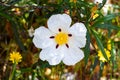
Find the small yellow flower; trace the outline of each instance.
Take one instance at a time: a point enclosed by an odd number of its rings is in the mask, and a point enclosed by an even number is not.
[[[111,50],[111,40],[108,40],[107,45],[107,49],[110,50]]]
[[[103,62],[107,62],[107,61],[100,50],[98,52],[99,60]],[[105,49],[104,49],[106,53],[108,60],[110,59],[111,55],[109,50]]]
[[[18,62],[21,62],[22,57],[20,53],[18,52],[14,52],[14,50],[11,54],[10,52],[10,59],[9,60],[13,62],[11,63],[15,63],[18,64]]]
[[[95,13],[97,14],[93,15],[93,20],[97,18],[99,15],[100,14]]]

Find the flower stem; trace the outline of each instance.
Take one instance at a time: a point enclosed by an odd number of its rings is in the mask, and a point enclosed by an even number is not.
[[[16,63],[13,64],[13,69],[11,74],[9,78],[9,80],[13,80],[13,78],[15,74],[16,67]]]

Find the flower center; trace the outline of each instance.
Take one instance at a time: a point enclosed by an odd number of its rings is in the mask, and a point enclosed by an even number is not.
[[[55,37],[55,40],[58,45],[62,45],[67,43],[68,41],[68,34],[62,32],[58,33]]]

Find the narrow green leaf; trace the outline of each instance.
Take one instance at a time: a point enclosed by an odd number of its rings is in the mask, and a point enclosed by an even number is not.
[[[99,28],[108,29],[120,30],[120,27],[114,25],[110,23],[111,24],[104,23],[102,24],[97,24],[93,27]]]
[[[102,62],[100,62],[100,68],[99,75],[101,78],[103,70],[104,66],[104,63]]]
[[[105,4],[107,0],[103,0],[102,3]]]
[[[112,40],[111,45],[112,43],[111,48],[111,60],[114,65],[114,57],[115,59],[114,51],[114,47],[115,49],[114,44]]]
[[[12,17],[6,13],[4,13],[0,12],[0,14],[1,16],[6,18],[7,19],[11,22],[12,26],[11,25],[14,35],[15,39],[17,43],[22,51],[25,51],[24,45],[23,44],[19,37],[19,34],[17,30],[16,25],[17,25],[13,19],[13,17]]]
[[[108,15],[107,15],[97,19],[93,25],[94,26],[96,26],[98,23],[105,22],[109,21],[113,19],[117,16],[120,16],[120,14],[110,14]]]
[[[94,60],[94,64],[91,66],[90,71],[90,72],[94,72],[93,71],[95,68],[99,63],[98,57],[95,56]]]
[[[104,49],[104,47],[99,37],[99,35],[97,35],[97,32],[93,30],[92,31],[94,36],[96,40],[98,46],[106,60],[108,60],[106,53]]]
[[[39,60],[39,61],[35,63],[32,67],[33,68],[37,68],[35,67],[40,66],[41,69],[48,68],[46,67],[51,67],[51,65],[48,65],[50,64],[46,61]]]
[[[103,0],[102,3],[99,4],[99,9],[103,9],[102,8],[105,4],[107,0]]]
[[[22,0],[10,0],[8,3],[8,4],[13,5],[19,2],[20,1]]]
[[[21,50],[25,52],[25,48],[22,42],[19,37],[18,31],[16,27],[16,24],[14,23],[12,23],[12,28],[14,35],[15,39]]]
[[[5,13],[0,12],[0,16],[4,17],[9,20],[12,20],[12,18],[8,15]]]
[[[90,36],[88,32],[87,33],[87,37],[86,35],[87,40],[86,45],[84,50],[85,56],[84,61],[85,59],[85,65],[87,65],[88,60],[90,53]]]
[[[24,68],[20,69],[20,70],[22,74],[27,72],[31,72],[32,71],[31,68]]]
[[[115,45],[113,41],[111,41],[111,62],[113,70],[115,70],[118,66],[116,56],[116,50]],[[117,44],[118,44],[118,43],[117,42]],[[118,53],[119,53],[119,52],[118,51]],[[119,57],[119,54],[118,55]]]

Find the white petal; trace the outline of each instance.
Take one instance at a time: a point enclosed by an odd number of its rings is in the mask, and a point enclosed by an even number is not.
[[[41,48],[45,48],[50,46],[54,44],[55,44],[54,40],[49,38],[50,36],[54,36],[53,35],[47,28],[43,27],[40,27],[36,29],[34,34],[33,43],[34,43],[36,47]]]
[[[69,15],[65,14],[59,14],[55,15],[52,15],[48,20],[47,25],[48,23],[48,28],[52,31],[56,33],[58,33],[58,29],[62,29],[62,31],[67,31],[70,26],[71,22],[71,17]]]
[[[62,49],[63,48],[57,48],[57,49],[54,47],[50,47],[43,49],[40,53],[40,59],[44,61],[45,60],[47,60],[48,61],[50,65],[55,65],[59,64],[64,56],[65,55],[61,52],[63,52]]]
[[[58,56],[54,56],[54,57],[48,59],[47,61],[48,61],[50,65],[56,65],[60,63],[62,59],[62,58]]]
[[[73,48],[68,48],[68,50],[66,50],[66,54],[64,54],[63,64],[64,63],[67,65],[74,65],[78,62],[83,59],[84,55],[83,51],[76,47],[71,47]]]
[[[70,48],[72,46],[76,46],[80,48],[81,48],[85,47],[86,43],[86,37],[84,36],[79,37],[81,36],[75,36],[73,35],[69,40],[68,45],[69,43]]]
[[[40,58],[40,59],[44,61],[50,58],[51,57],[55,56],[56,55],[52,53],[53,49],[53,47],[48,47],[44,49],[41,50],[43,51],[41,51],[39,56]]]
[[[84,24],[82,23],[76,23],[70,28],[69,33],[73,34],[72,35],[72,36],[69,40],[68,44],[71,46],[73,45],[78,47],[81,48],[85,46],[86,42],[86,34],[87,30]]]
[[[70,33],[76,36],[86,36],[87,29],[86,28],[84,24],[82,23],[76,23],[73,25],[72,26],[70,29]]]

